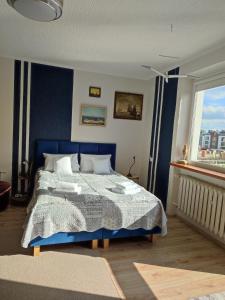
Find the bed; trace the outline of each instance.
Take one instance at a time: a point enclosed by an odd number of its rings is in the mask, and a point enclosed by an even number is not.
[[[116,144],[102,143],[90,143],[63,141],[43,140],[36,141],[34,157],[34,172],[36,175],[32,200],[28,207],[28,211],[22,243],[22,247],[32,247],[34,256],[40,255],[40,246],[62,244],[86,241],[91,241],[92,248],[97,248],[99,239],[103,241],[103,247],[108,248],[110,239],[119,238],[141,236],[148,236],[151,241],[153,234],[166,234],[166,216],[161,201],[141,187],[139,193],[135,195],[119,195],[112,192],[112,188],[116,185],[129,179],[115,172],[116,154]],[[64,181],[79,183],[82,188],[81,195],[65,194],[57,194],[51,189],[58,180],[57,174],[46,171],[42,169],[44,162],[43,153],[62,154],[67,154],[78,153],[79,158],[81,153],[102,155],[107,154],[111,154],[111,160],[112,172],[107,175],[99,175],[79,172],[75,173],[69,177],[63,178]]]

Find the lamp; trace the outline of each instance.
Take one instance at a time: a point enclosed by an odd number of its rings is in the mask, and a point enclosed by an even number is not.
[[[127,177],[132,177],[131,170],[132,168],[135,164],[135,159],[136,159],[134,155],[133,157],[133,161],[129,169],[129,171],[127,175]]]
[[[63,5],[63,0],[7,0],[8,4],[12,7],[18,12],[22,15],[28,18],[38,21],[47,22],[55,20],[61,17],[62,13]]]

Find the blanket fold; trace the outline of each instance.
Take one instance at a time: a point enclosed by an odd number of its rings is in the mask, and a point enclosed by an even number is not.
[[[78,185],[77,183],[69,182],[61,181],[57,181],[56,184],[56,189],[61,190],[72,191],[76,191],[77,187],[78,189]]]

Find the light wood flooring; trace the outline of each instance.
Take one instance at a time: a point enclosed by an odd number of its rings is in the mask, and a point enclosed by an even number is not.
[[[123,239],[110,241],[110,248],[106,250],[101,249],[93,250],[96,255],[106,259],[126,299],[177,299],[181,300],[202,295],[225,291],[225,252],[224,250],[189,227],[177,218],[169,218],[168,235],[163,238],[159,237],[151,244],[147,239],[143,238]],[[20,253],[28,255],[32,253],[30,249],[22,249],[19,245],[22,232],[21,227],[25,218],[25,208],[9,208],[4,212],[0,213],[0,234],[1,238],[0,251],[0,255],[10,255]],[[63,251],[68,248],[74,247],[74,249],[82,247],[89,247],[88,242],[81,245],[70,245],[64,246]],[[10,240],[10,231],[18,232],[18,239]],[[53,246],[56,251],[63,248]],[[52,247],[42,249],[48,252]]]

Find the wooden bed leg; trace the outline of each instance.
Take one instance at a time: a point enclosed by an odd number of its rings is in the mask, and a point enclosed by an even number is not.
[[[91,243],[92,243],[91,246],[92,249],[97,249],[98,247],[98,240],[92,240]]]
[[[103,247],[104,249],[108,249],[109,247],[109,239],[103,239]]]
[[[149,241],[149,242],[153,243],[153,234],[148,235],[147,237]]]
[[[40,256],[40,246],[35,246],[37,247],[33,247],[33,256],[35,257],[36,256]]]

